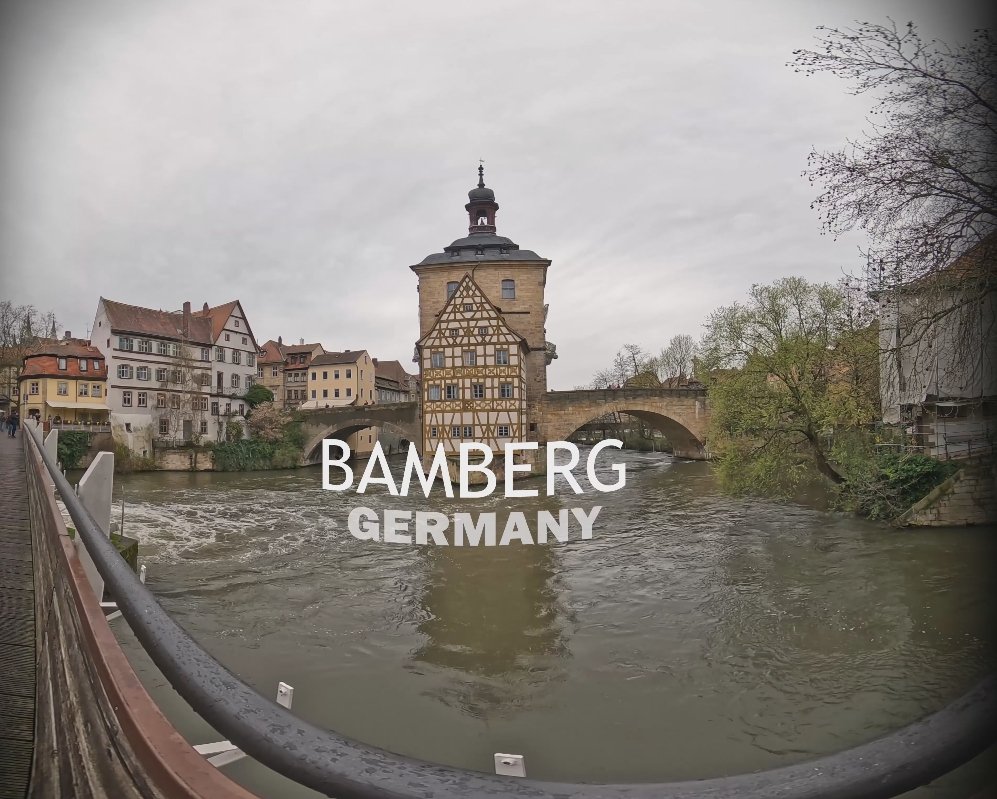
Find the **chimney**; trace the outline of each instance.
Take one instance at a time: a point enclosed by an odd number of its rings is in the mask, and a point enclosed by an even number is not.
[[[71,333],[70,331],[66,330],[64,333],[64,339],[68,341],[72,338]]]
[[[182,332],[184,339],[189,339],[190,335],[190,327],[191,305],[190,301],[185,301],[183,305],[183,311]]]
[[[203,306],[202,312],[206,313],[207,312],[209,311],[209,307],[207,302],[205,302]]]
[[[283,337],[279,336],[277,341],[278,345],[282,345],[282,338]]]
[[[302,347],[305,343],[305,342],[304,338],[301,338],[299,343]]]

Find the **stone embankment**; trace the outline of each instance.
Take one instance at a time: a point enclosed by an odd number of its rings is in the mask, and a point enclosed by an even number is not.
[[[900,525],[923,526],[958,526],[997,523],[997,464],[992,461],[969,463],[904,513],[897,521]]]

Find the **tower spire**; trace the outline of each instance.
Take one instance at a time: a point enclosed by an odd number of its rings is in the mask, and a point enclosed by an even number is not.
[[[493,190],[485,187],[483,174],[484,170],[483,160],[479,159],[478,174],[479,178],[477,187],[471,190],[468,195],[470,201],[465,207],[469,214],[469,233],[495,233],[495,214],[498,209],[498,205],[495,201],[495,195]]]

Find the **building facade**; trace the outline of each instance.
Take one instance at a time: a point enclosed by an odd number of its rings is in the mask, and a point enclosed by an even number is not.
[[[109,424],[109,407],[107,403],[107,371],[105,358],[99,350],[85,342],[67,339],[60,341],[41,344],[25,355],[19,380],[20,412],[23,418],[34,417],[43,422],[56,425],[78,425],[103,427]]]
[[[406,372],[398,360],[384,361],[373,357],[372,361],[375,368],[375,378],[378,403],[420,401],[417,377]]]
[[[524,338],[509,327],[502,316],[469,275],[465,276],[445,305],[433,328],[418,343],[421,358],[423,401],[423,453],[434,453],[441,442],[449,457],[458,455],[460,443],[472,441],[486,444],[495,452],[501,452],[508,443],[528,440],[527,381],[528,347]]]
[[[295,409],[308,399],[307,369],[312,360],[326,351],[320,343],[306,344],[303,339],[296,345],[284,344],[280,336],[277,341],[270,340],[261,348],[258,373],[259,380],[273,393],[275,405],[282,409]]]
[[[878,305],[880,352],[880,386],[883,422],[901,426],[924,453],[945,458],[992,452],[997,432],[997,338],[991,333],[997,324],[997,237],[990,236],[933,277],[889,287],[880,286],[871,293]]]
[[[376,403],[375,367],[372,359],[366,350],[330,352],[315,357],[307,367],[307,398],[298,406],[303,410],[350,405],[368,405]],[[357,457],[367,457],[378,439],[378,428],[366,428],[350,434],[345,440]]]
[[[108,370],[107,401],[114,440],[124,443],[134,452],[151,457],[154,443],[168,445],[187,441],[224,440],[228,426],[233,423],[245,424],[245,394],[257,378],[258,346],[239,300],[212,308],[206,302],[200,311],[193,312],[188,302],[181,311],[169,312],[128,305],[100,298],[93,328],[93,345],[103,354]]]
[[[546,340],[547,305],[544,298],[547,270],[551,262],[496,233],[495,217],[499,208],[493,191],[485,186],[480,166],[478,186],[470,191],[465,209],[469,217],[468,235],[410,267],[418,277],[420,335],[414,359],[420,367],[425,452],[432,453],[441,440],[448,452],[455,452],[460,440],[480,440],[500,449],[505,442],[536,440],[540,405],[547,390],[546,368],[556,356],[555,347]],[[499,351],[508,352],[509,363],[499,363]],[[447,386],[459,396],[447,398]],[[502,390],[512,390],[513,396],[502,396]],[[473,352],[474,362],[464,362]]]

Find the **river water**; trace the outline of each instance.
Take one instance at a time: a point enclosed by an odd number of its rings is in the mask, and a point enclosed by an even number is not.
[[[627,452],[612,459],[628,463],[627,485],[616,493],[513,499],[451,500],[435,489],[429,500],[416,489],[406,498],[390,498],[380,486],[361,496],[322,490],[320,469],[248,473],[151,473],[116,476],[115,497],[126,501],[125,534],[139,539],[150,587],[168,612],[227,667],[266,694],[275,694],[278,680],[294,686],[294,711],[308,720],[371,744],[410,756],[491,772],[493,752],[523,753],[530,778],[578,781],[691,780],[799,761],[867,741],[938,709],[997,666],[993,572],[997,547],[996,529],[898,530],[822,509],[819,499],[792,503],[726,497],[718,491],[707,463],[674,461],[669,455]],[[348,511],[358,506],[443,512],[499,511],[499,534],[509,509],[523,510],[534,528],[536,510],[601,506],[592,539],[549,544],[496,547],[408,546],[356,540],[346,529]],[[115,627],[147,687],[188,739],[197,744],[219,738],[168,687],[119,619]],[[247,759],[224,769],[264,797],[316,796]],[[928,788],[917,796],[951,795]]]

